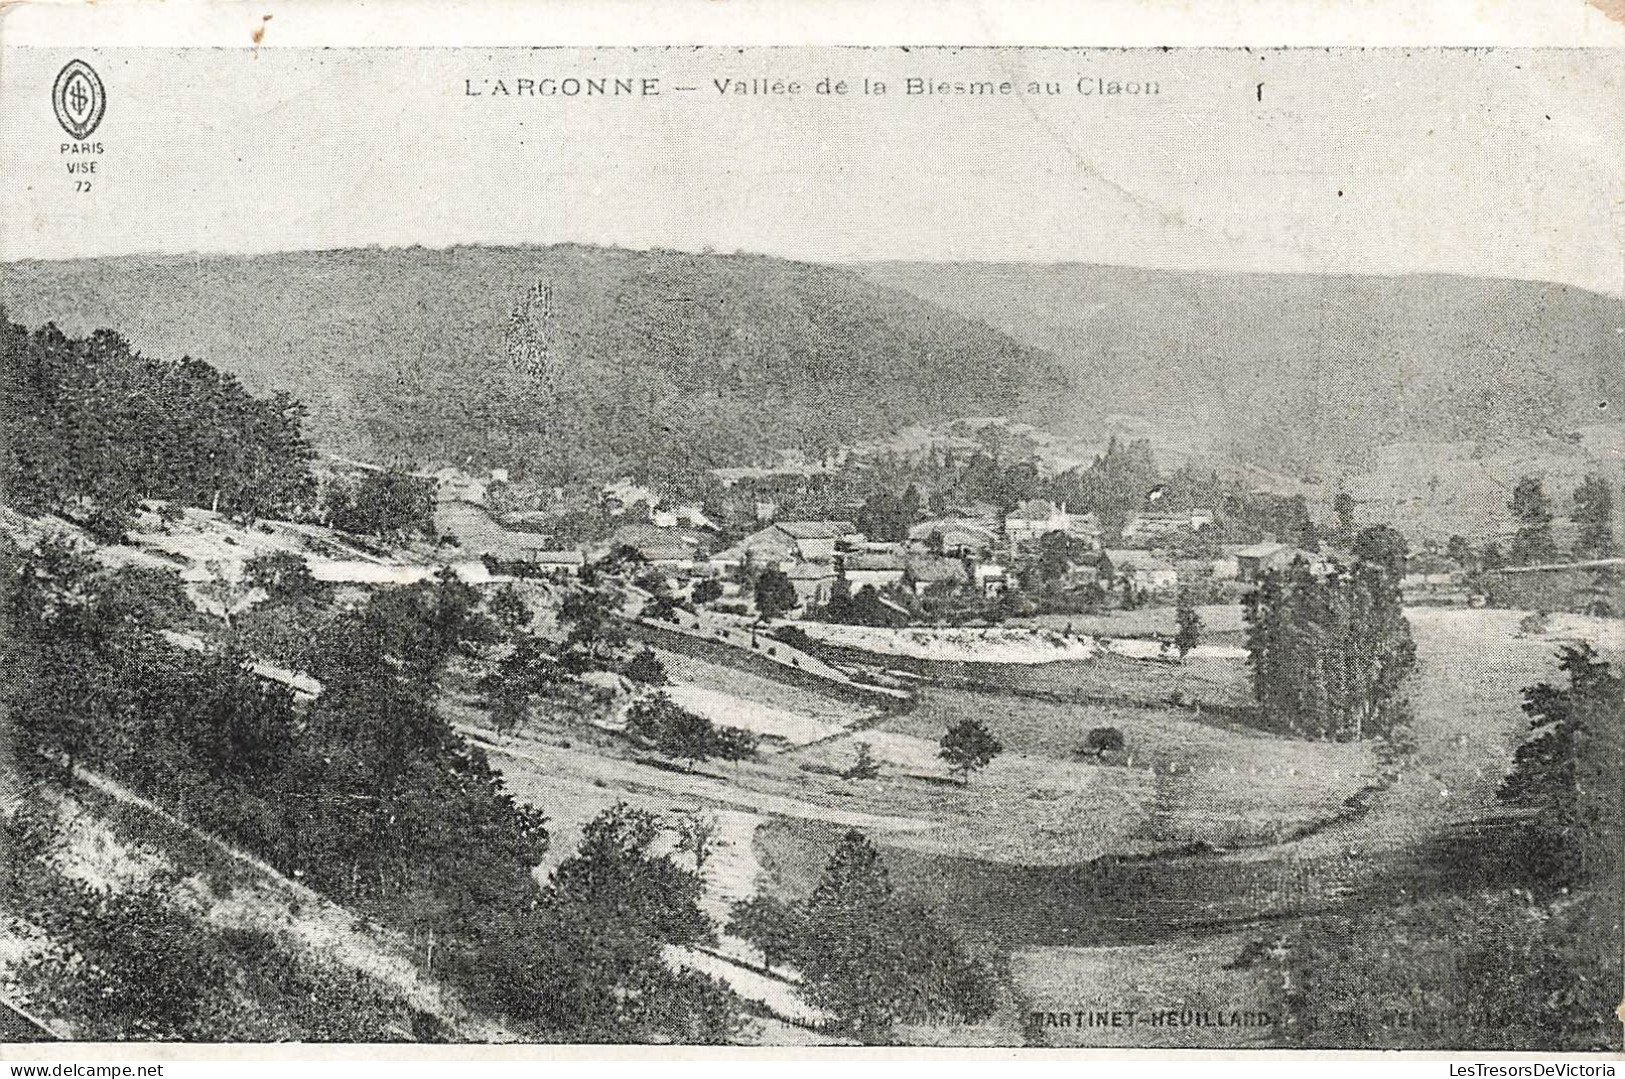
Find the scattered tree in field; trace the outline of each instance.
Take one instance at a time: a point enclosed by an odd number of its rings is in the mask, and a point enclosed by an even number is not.
[[[704,867],[712,853],[719,822],[715,815],[697,812],[685,813],[679,817],[676,827],[678,837],[677,850],[691,854],[695,863],[695,872],[703,875]]]
[[[793,585],[787,575],[777,568],[768,568],[758,577],[755,589],[755,600],[759,616],[764,622],[777,619],[797,605],[798,599]]]
[[[1556,556],[1556,548],[1551,531],[1553,517],[1549,499],[1540,480],[1534,477],[1525,477],[1515,486],[1510,505],[1511,510],[1518,524],[1509,552],[1510,561],[1517,565],[1537,564],[1552,561]]]
[[[1098,758],[1103,758],[1107,753],[1122,752],[1126,747],[1126,741],[1121,731],[1114,727],[1097,727],[1090,730],[1086,738],[1084,750]]]
[[[1447,542],[1446,553],[1447,557],[1461,566],[1470,568],[1473,564],[1473,553],[1471,545],[1467,539],[1459,535],[1452,535]]]
[[[657,686],[667,684],[667,673],[664,665],[653,650],[647,646],[637,652],[627,664],[623,672],[627,678],[644,685]]]
[[[1491,541],[1485,544],[1481,551],[1479,558],[1479,565],[1486,570],[1492,570],[1502,568],[1507,564],[1506,557],[1498,543]]]
[[[691,590],[691,599],[694,604],[701,605],[713,602],[722,597],[724,590],[722,582],[714,578],[706,578],[696,583]]]
[[[621,599],[608,588],[585,581],[566,593],[560,605],[557,618],[568,629],[557,653],[565,668],[575,674],[615,669],[621,665],[629,640],[620,619]]]
[[[1197,647],[1201,639],[1202,623],[1189,593],[1181,590],[1176,608],[1177,631],[1173,641],[1182,661]]]
[[[1574,493],[1574,508],[1572,517],[1579,529],[1574,551],[1576,558],[1585,559],[1605,558],[1613,556],[1616,550],[1613,529],[1614,514],[1612,488],[1606,479],[1594,474],[1586,476]]]
[[[940,740],[938,756],[948,763],[950,771],[959,776],[961,783],[967,783],[970,774],[985,767],[1003,751],[1003,746],[977,718],[966,718],[949,728]]]
[[[1512,770],[1501,788],[1501,799],[1509,805],[1535,809],[1543,841],[1536,846],[1553,862],[1538,878],[1551,884],[1600,882],[1613,889],[1621,863],[1620,837],[1625,834],[1625,728],[1625,683],[1588,643],[1563,647],[1558,665],[1570,682],[1566,687],[1543,682],[1525,690],[1523,710],[1529,715],[1533,737],[1517,749]]]
[[[761,952],[765,968],[771,970],[794,957],[808,931],[801,906],[766,895],[757,895],[749,899],[733,903],[726,932],[743,940]]]
[[[842,778],[849,780],[871,780],[879,777],[881,773],[880,763],[875,759],[870,743],[858,741],[854,760],[842,773]]]

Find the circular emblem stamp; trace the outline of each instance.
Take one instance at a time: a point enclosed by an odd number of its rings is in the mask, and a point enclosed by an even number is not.
[[[93,133],[103,118],[107,102],[104,87],[97,73],[84,61],[75,59],[65,65],[56,78],[53,90],[53,102],[57,118],[65,131],[76,140],[84,140]]]

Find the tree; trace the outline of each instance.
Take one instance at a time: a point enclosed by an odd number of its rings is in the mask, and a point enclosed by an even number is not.
[[[1368,528],[1362,548],[1374,559],[1318,575],[1300,558],[1284,570],[1269,573],[1243,600],[1254,695],[1266,722],[1285,731],[1309,737],[1347,739],[1386,735],[1407,725],[1409,714],[1401,686],[1415,664],[1415,646],[1402,607],[1398,579],[1391,568],[1401,556],[1392,536]]]
[[[1122,752],[1126,747],[1126,741],[1121,731],[1114,727],[1098,727],[1090,730],[1087,736],[1084,749],[1099,759],[1109,752]]]
[[[875,759],[870,743],[858,742],[854,761],[841,773],[844,780],[871,780],[879,777],[881,773],[880,763]]]
[[[643,647],[627,664],[623,673],[631,680],[645,685],[658,686],[666,684],[667,680],[666,669],[654,651],[648,647]]]
[[[1531,738],[1516,750],[1513,767],[1499,793],[1505,804],[1536,810],[1540,840],[1534,847],[1550,860],[1532,876],[1548,884],[1600,882],[1614,890],[1621,863],[1619,840],[1625,829],[1625,733],[1620,724],[1625,683],[1588,643],[1563,647],[1558,665],[1569,680],[1567,687],[1543,682],[1525,689],[1523,709],[1530,716]]]
[[[877,850],[860,832],[850,831],[840,842],[804,909],[804,931],[793,953],[809,1001],[834,1013],[841,1024],[863,1042],[884,1041],[895,1024],[953,1018],[976,1021],[992,1013],[994,1003],[991,982],[984,967],[966,957],[954,938],[924,909],[897,896]]]
[[[420,478],[398,469],[384,471],[365,471],[353,482],[337,483],[329,494],[328,515],[333,527],[360,535],[371,535],[393,542],[400,542],[412,535],[432,535],[434,528],[434,498],[432,481]]]
[[[718,819],[713,815],[696,812],[683,814],[678,820],[676,828],[678,837],[677,851],[693,854],[696,874],[703,874],[705,864],[712,854],[715,837],[719,829]]]
[[[1611,486],[1603,476],[1592,474],[1586,476],[1574,493],[1574,508],[1572,517],[1579,529],[1574,552],[1577,559],[1610,558],[1615,552],[1613,529],[1613,499]]]
[[[1179,596],[1176,608],[1177,630],[1174,641],[1182,662],[1200,642],[1202,623],[1188,592],[1182,590]]]
[[[762,954],[764,967],[769,970],[795,957],[802,941],[808,931],[801,906],[766,895],[757,895],[745,900],[735,902],[731,908],[727,932],[747,942]]]
[[[1357,562],[1377,567],[1385,574],[1386,578],[1396,585],[1404,578],[1408,553],[1408,545],[1403,535],[1388,525],[1376,525],[1360,531],[1352,544],[1352,552]]]
[[[250,588],[258,588],[266,592],[268,601],[279,604],[305,602],[324,605],[331,601],[333,592],[332,586],[315,578],[304,559],[294,552],[279,551],[255,556],[243,564],[243,581]]]
[[[755,599],[759,617],[764,621],[772,621],[795,607],[799,601],[793,586],[787,575],[777,568],[768,568],[758,577],[755,588]]]
[[[1354,535],[1354,516],[1357,505],[1353,497],[1346,491],[1340,489],[1334,498],[1333,509],[1337,518],[1336,531],[1341,538]]]
[[[1548,562],[1556,558],[1556,549],[1551,532],[1552,514],[1549,499],[1540,480],[1534,477],[1524,477],[1515,487],[1509,508],[1519,525],[1510,546],[1509,557],[1513,564],[1524,565]]]
[[[680,706],[663,691],[656,692],[633,703],[627,712],[626,733],[667,756],[687,761],[691,765],[713,757],[729,760],[743,759],[755,753],[757,741],[753,733],[734,727],[717,727],[707,718]]]
[[[951,771],[959,776],[962,783],[967,783],[970,774],[983,768],[1003,751],[1003,746],[978,719],[972,717],[960,721],[949,728],[939,742],[939,757],[947,762]]]
[[[691,592],[691,599],[694,604],[701,605],[713,602],[722,597],[724,591],[722,582],[714,578],[705,578],[694,585]]]
[[[520,633],[532,622],[534,614],[514,584],[506,583],[497,589],[487,601],[486,608],[488,613],[506,637],[511,638]]]
[[[1460,566],[1469,567],[1473,564],[1473,553],[1471,545],[1467,539],[1460,535],[1452,535],[1447,542],[1446,555]]]

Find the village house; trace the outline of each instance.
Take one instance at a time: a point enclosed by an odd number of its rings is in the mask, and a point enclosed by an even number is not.
[[[888,585],[895,584],[903,579],[907,566],[904,557],[897,553],[887,552],[883,553],[856,553],[844,556],[841,562],[842,572],[854,594],[867,584],[878,590]]]
[[[969,579],[963,561],[957,558],[916,553],[908,558],[906,579],[910,582],[916,595],[922,594],[928,589],[937,585],[959,586],[969,584]]]
[[[997,563],[983,562],[973,566],[975,584],[979,592],[986,598],[992,598],[1005,593],[1013,584],[1006,567]]]
[[[1263,542],[1238,548],[1234,553],[1237,564],[1237,579],[1244,581],[1258,581],[1265,573],[1283,569],[1291,564],[1299,552],[1291,546],[1274,542]]]
[[[1070,514],[1064,503],[1058,506],[1047,500],[1035,499],[1024,503],[1004,518],[1004,530],[1006,538],[1013,549],[1032,546],[1045,535],[1060,532],[1097,546],[1102,530],[1096,514]]]
[[[571,576],[578,576],[585,564],[585,554],[579,550],[550,549],[539,547],[522,547],[518,549],[517,561],[524,563],[536,570],[546,574],[561,573]]]
[[[661,529],[650,523],[638,522],[619,526],[606,540],[593,547],[593,558],[601,558],[617,549],[629,547],[634,550],[641,559],[652,566],[672,571],[691,571],[702,558],[700,537],[692,532],[674,529]]]
[[[784,570],[795,592],[800,606],[828,604],[837,580],[833,564],[802,562],[791,565]]]
[[[1214,518],[1211,510],[1194,508],[1183,512],[1164,512],[1144,511],[1133,516],[1124,525],[1122,536],[1124,544],[1151,547],[1157,541],[1184,533],[1194,533],[1213,524]]]
[[[754,562],[764,565],[780,565],[793,562],[832,562],[840,543],[862,543],[862,537],[849,520],[776,522],[742,540],[738,546]]]
[[[909,542],[920,549],[930,551],[934,548],[942,554],[956,558],[969,556],[980,557],[992,551],[997,541],[996,531],[972,520],[961,518],[941,518],[922,521],[910,527]]]
[[[1103,554],[1099,567],[1099,577],[1104,582],[1120,583],[1126,579],[1136,590],[1153,593],[1170,592],[1178,588],[1178,572],[1172,564],[1144,549],[1107,549]]]
[[[659,495],[651,489],[636,483],[629,477],[623,477],[618,480],[604,485],[600,493],[600,499],[606,511],[612,516],[619,516],[640,505],[655,506],[659,501]]]

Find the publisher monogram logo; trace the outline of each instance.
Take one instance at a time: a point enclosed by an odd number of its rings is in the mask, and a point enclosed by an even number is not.
[[[74,59],[64,66],[57,76],[53,89],[53,103],[56,115],[63,129],[76,140],[86,139],[96,130],[104,115],[106,104],[105,89],[97,73],[85,61]]]

